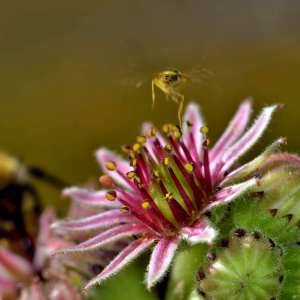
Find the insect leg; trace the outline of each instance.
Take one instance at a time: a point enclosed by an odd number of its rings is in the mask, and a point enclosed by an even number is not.
[[[152,111],[154,111],[155,97],[154,84],[154,80],[152,80]]]

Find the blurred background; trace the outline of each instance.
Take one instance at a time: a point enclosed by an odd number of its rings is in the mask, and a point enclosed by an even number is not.
[[[84,1],[71,0],[60,1],[16,0],[0,2],[0,123],[1,149],[21,159],[25,163],[35,164],[74,185],[83,184],[89,180],[97,181],[101,173],[93,155],[95,150],[103,146],[119,151],[122,144],[134,142],[143,121],[152,120],[158,127],[167,122],[177,122],[177,106],[173,101],[166,102],[164,94],[157,88],[155,111],[151,112],[151,81],[156,72],[171,67],[187,72],[197,70],[197,82],[188,79],[184,93],[187,104],[192,99],[200,104],[210,130],[212,145],[224,130],[242,100],[249,96],[254,98],[254,118],[266,104],[285,103],[284,109],[276,113],[268,131],[245,160],[256,155],[278,136],[286,136],[289,144],[281,150],[295,152],[300,150],[299,130],[300,122],[300,70],[300,2],[296,0],[257,0],[173,1],[169,0],[135,1]],[[44,203],[55,205],[62,217],[69,201],[60,199],[60,192],[43,183],[37,183]]]

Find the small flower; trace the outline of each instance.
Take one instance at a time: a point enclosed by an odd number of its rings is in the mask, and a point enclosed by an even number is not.
[[[128,156],[130,163],[118,157],[106,149],[101,149],[96,152],[96,156],[102,168],[108,174],[100,178],[102,185],[113,189],[90,192],[82,188],[73,187],[63,190],[63,196],[70,196],[76,201],[91,206],[111,208],[109,210],[90,217],[70,222],[60,221],[51,226],[60,230],[81,231],[99,228],[107,228],[104,232],[76,246],[56,251],[54,254],[84,252],[94,250],[132,235],[137,238],[129,245],[97,276],[88,283],[85,290],[95,284],[100,283],[120,270],[133,260],[143,251],[154,246],[146,278],[147,288],[151,289],[166,273],[173,259],[176,250],[182,240],[186,240],[192,244],[202,242],[212,243],[218,232],[211,225],[207,218],[211,215],[210,209],[226,204],[247,192],[251,192],[260,182],[252,174],[272,153],[279,145],[286,142],[282,137],[272,144],[257,158],[233,171],[232,170],[241,156],[249,150],[265,131],[273,113],[280,105],[266,107],[248,131],[244,133],[250,118],[252,101],[249,99],[244,101],[222,136],[210,151],[208,147],[210,143],[208,136],[209,128],[204,125],[197,105],[193,103],[188,106],[184,118],[183,129],[168,123],[161,128],[165,138],[149,122],[143,125],[142,134],[132,146],[125,145],[121,148]]]

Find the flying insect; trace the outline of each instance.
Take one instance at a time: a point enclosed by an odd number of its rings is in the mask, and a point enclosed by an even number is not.
[[[154,109],[155,99],[155,91],[154,87],[156,86],[164,92],[166,96],[166,101],[170,97],[174,102],[179,103],[178,114],[179,121],[181,126],[181,119],[182,111],[184,100],[184,95],[182,94],[182,90],[186,82],[186,80],[179,70],[170,68],[158,74],[159,75],[152,80],[152,109]]]

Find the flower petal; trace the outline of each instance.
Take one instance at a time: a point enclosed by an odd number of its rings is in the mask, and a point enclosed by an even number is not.
[[[146,276],[147,287],[149,291],[153,285],[154,286],[165,274],[170,266],[171,262],[173,259],[176,250],[181,239],[181,235],[172,236],[166,237],[160,240],[160,241],[154,249],[150,259],[149,270]]]
[[[133,235],[152,233],[148,226],[141,224],[128,224],[124,225],[121,225],[110,229],[100,234],[93,238],[74,247],[64,249],[60,249],[51,255],[73,253],[79,252],[83,252],[95,250],[103,246],[114,242],[123,238],[130,237]]]
[[[7,278],[4,279],[10,279],[17,280],[22,282],[26,282],[31,279],[30,278],[32,275],[32,269],[30,263],[21,257],[5,249],[1,248],[0,249],[0,268],[2,275],[1,273],[2,277],[5,273],[7,274]]]
[[[112,210],[100,213],[93,216],[84,218],[77,220],[66,222],[68,221],[57,221],[50,226],[53,228],[57,228],[71,231],[94,230],[94,229],[106,227],[119,224],[120,223],[136,223],[138,219],[129,214],[125,214],[119,210]]]
[[[212,209],[213,207],[229,203],[230,201],[234,200],[240,196],[244,193],[250,190],[255,189],[260,185],[258,180],[256,179],[252,179],[247,181],[240,184],[234,185],[221,190],[221,191],[217,192],[212,198],[212,202],[205,207],[204,207],[203,211],[206,211]]]
[[[213,228],[210,224],[210,223],[206,218],[202,217],[196,221],[191,227],[186,227],[182,228],[181,233],[184,238],[191,244],[195,244],[203,242],[207,242],[207,243],[211,244],[218,234],[218,231]]]
[[[220,174],[224,175],[224,172],[228,170],[240,157],[246,153],[261,136],[267,127],[271,119],[272,114],[276,109],[280,107],[280,105],[274,105],[269,107],[264,108],[261,114],[251,127],[233,146],[226,150],[222,158],[224,165]]]
[[[83,203],[81,204],[86,204],[95,206],[99,207],[116,208],[120,208],[122,205],[117,201],[111,201],[107,200],[106,195],[105,197],[107,191],[105,190],[95,191],[91,191],[84,189],[76,187],[71,187],[63,190],[62,195],[62,197],[70,197],[76,201]]]
[[[145,145],[150,153],[152,157],[152,158],[156,160],[156,155],[155,157],[153,150],[151,149],[155,149],[155,147],[152,139],[151,138],[147,138]],[[142,124],[142,135],[146,136],[147,132],[153,127],[154,127],[154,125],[148,122],[146,122]],[[160,143],[163,147],[167,144],[167,142],[159,132],[157,131],[155,135]]]
[[[132,243],[123,250],[109,265],[105,268],[103,272],[93,279],[86,285],[85,290],[87,290],[92,286],[98,283],[100,283],[104,280],[113,275],[119,271],[136,258],[146,249],[151,246],[158,237],[156,236],[149,236],[145,237],[142,237]]]
[[[31,289],[31,295],[30,300],[46,300],[46,299],[42,292],[40,287],[39,286],[35,280],[32,284]]]
[[[70,285],[67,281],[63,280],[61,280],[58,284],[53,287],[51,292],[50,295],[50,300],[79,300],[81,299],[80,294],[76,291],[74,287]]]
[[[268,147],[266,149],[262,154],[255,159],[230,173],[219,185],[221,187],[227,186],[232,184],[248,176],[264,163],[269,157],[278,147],[281,144],[286,143],[286,139],[282,138],[280,138],[274,142]]]
[[[131,186],[118,172],[118,171],[123,174],[125,174],[133,169],[129,166],[129,162],[128,161],[118,157],[116,154],[106,149],[100,149],[95,152],[95,155],[104,173],[106,173],[113,178],[116,182],[130,190],[133,190]],[[106,163],[109,162],[114,162],[116,165],[116,170],[111,171],[106,168]]]
[[[13,299],[17,298],[17,283],[13,281],[0,278],[0,298],[1,300],[1,296],[7,296],[9,300],[11,298]],[[6,299],[5,297],[4,299]]]
[[[200,132],[200,128],[204,125],[204,121],[202,117],[200,112],[200,108],[197,104],[192,102],[187,106],[186,111],[183,117],[183,129],[182,133],[183,133],[182,137],[184,142],[188,149],[191,149],[192,145],[190,134],[191,133],[193,135],[198,156],[200,156],[201,151],[202,147],[201,148],[203,138],[201,133]],[[191,121],[193,125],[192,128],[192,132],[190,132],[190,130],[186,124],[187,121]]]
[[[252,99],[250,98],[241,103],[240,107],[233,118],[230,122],[229,125],[223,134],[214,146],[210,152],[210,158],[211,164],[219,160],[224,152],[229,147],[240,138],[247,126],[249,121],[252,110],[251,108],[252,104]]]

